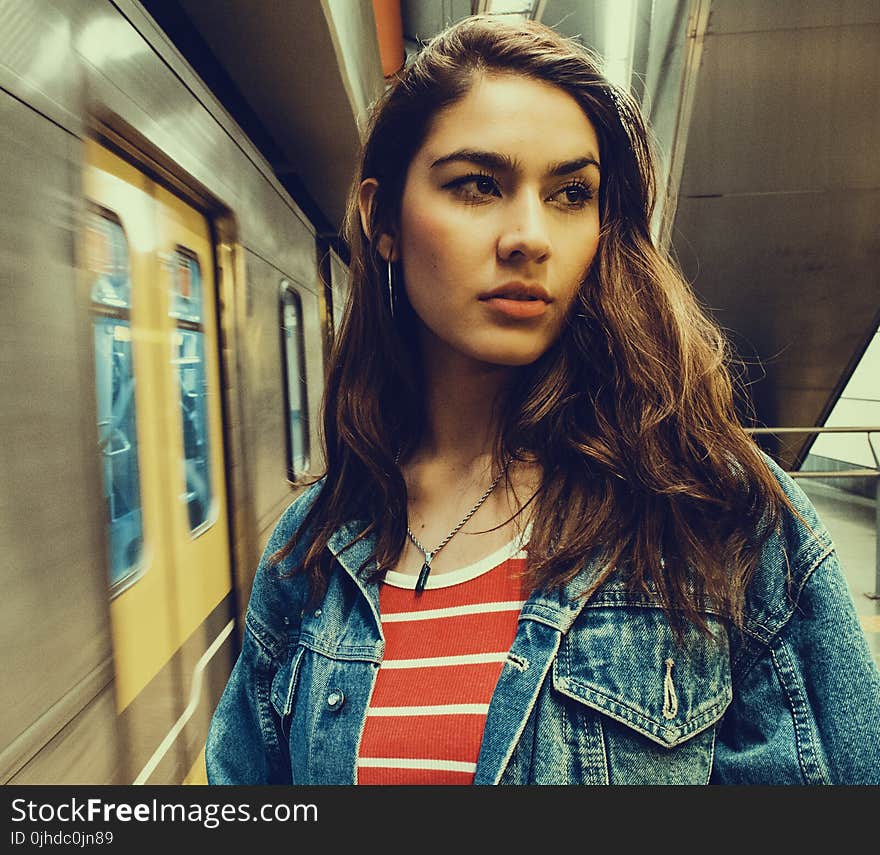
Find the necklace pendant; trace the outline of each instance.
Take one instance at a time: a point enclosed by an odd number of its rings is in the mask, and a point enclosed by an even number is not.
[[[418,594],[424,590],[431,570],[430,566],[431,554],[426,554],[424,563],[418,577],[415,588],[415,592]]]

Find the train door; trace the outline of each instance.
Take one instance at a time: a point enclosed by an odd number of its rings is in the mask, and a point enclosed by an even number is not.
[[[176,619],[181,629],[179,651],[180,665],[187,678],[187,703],[192,715],[181,735],[190,776],[199,776],[191,767],[202,750],[214,705],[196,684],[209,672],[210,660],[232,629],[231,573],[222,423],[221,386],[215,292],[213,247],[208,222],[203,215],[160,186],[154,187],[158,227],[158,245],[165,284],[167,332],[170,396],[167,402],[172,455],[168,458],[176,503],[169,505],[177,582]],[[221,681],[228,675],[228,668],[218,670]]]
[[[124,160],[93,141],[86,142],[87,267],[91,283],[98,410],[96,417],[107,511],[112,629],[118,713],[129,750],[129,772],[132,782],[179,783],[196,768],[213,705],[204,697],[203,677],[215,652],[230,631],[230,567],[214,284],[214,261],[209,225],[204,216]]]

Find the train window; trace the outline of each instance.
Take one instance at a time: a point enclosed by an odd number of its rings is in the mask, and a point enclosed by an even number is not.
[[[170,314],[176,319],[200,324],[202,320],[202,288],[199,263],[195,255],[179,246],[175,259],[175,267]]]
[[[194,253],[182,247],[177,247],[173,263],[173,281],[170,313],[176,320],[177,328],[174,335],[172,361],[175,366],[179,386],[184,457],[182,474],[185,487],[183,498],[187,508],[191,533],[200,533],[210,525],[213,496],[211,484],[207,400],[207,368],[205,358],[205,333],[203,323],[203,297],[201,271],[198,259]]]
[[[285,416],[288,462],[288,479],[293,480],[308,470],[309,451],[304,336],[301,299],[289,281],[282,280],[280,289],[284,362],[283,371],[285,378]]]
[[[135,378],[131,334],[131,281],[128,260],[128,244],[121,224],[111,212],[101,209],[90,209],[86,216],[86,255],[93,315],[98,441],[102,464],[104,496],[108,523],[108,546],[111,590],[118,591],[138,573],[143,553],[143,533],[136,416]]]

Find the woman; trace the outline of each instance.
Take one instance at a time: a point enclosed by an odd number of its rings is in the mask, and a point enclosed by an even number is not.
[[[287,510],[271,539],[254,583],[241,654],[214,717],[207,746],[208,779],[215,783],[862,783],[879,780],[880,685],[830,540],[806,497],[750,440],[735,419],[723,339],[649,235],[654,180],[644,124],[635,105],[603,79],[591,55],[537,23],[511,25],[476,16],[445,30],[401,74],[376,109],[348,209],[353,287],[329,373],[324,415],[327,473]]]

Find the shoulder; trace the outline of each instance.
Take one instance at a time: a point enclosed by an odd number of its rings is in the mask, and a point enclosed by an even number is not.
[[[810,499],[796,481],[771,458],[762,452],[767,467],[780,486],[783,493],[790,503],[790,507],[782,505],[778,529],[769,541],[775,549],[784,551],[788,558],[792,580],[802,583],[806,581],[803,577],[816,562],[829,554],[834,548],[831,537]]]
[[[790,535],[802,541],[804,546],[810,546],[816,539],[813,534],[818,535],[820,540],[830,545],[831,538],[820,519],[811,501],[795,480],[778,465],[768,454],[760,453],[767,467],[776,480],[791,503],[797,515],[793,514],[790,509],[785,509],[784,521],[794,522],[795,526]],[[805,526],[804,521],[809,525],[809,529]],[[798,520],[797,514],[803,519]]]
[[[798,606],[798,602],[805,587],[816,570],[825,563],[837,561],[834,544],[812,503],[799,485],[771,458],[762,452],[762,456],[768,469],[778,483],[791,506],[781,505],[778,523],[764,543],[747,593],[745,618],[747,630],[765,642],[769,642],[791,618]]]
[[[255,575],[246,616],[246,628],[271,657],[278,657],[285,647],[290,629],[298,624],[301,612],[309,596],[309,588],[307,576],[299,571],[309,544],[308,532],[299,538],[294,548],[281,560],[276,562],[273,556],[297,535],[324,482],[323,478],[310,486],[291,503],[279,519],[267,543]]]
[[[267,544],[265,552],[267,554],[276,552],[288,543],[298,532],[319,494],[327,477],[323,477],[310,485],[294,499],[282,514],[275,526]],[[291,561],[285,560],[283,565],[289,565]]]

